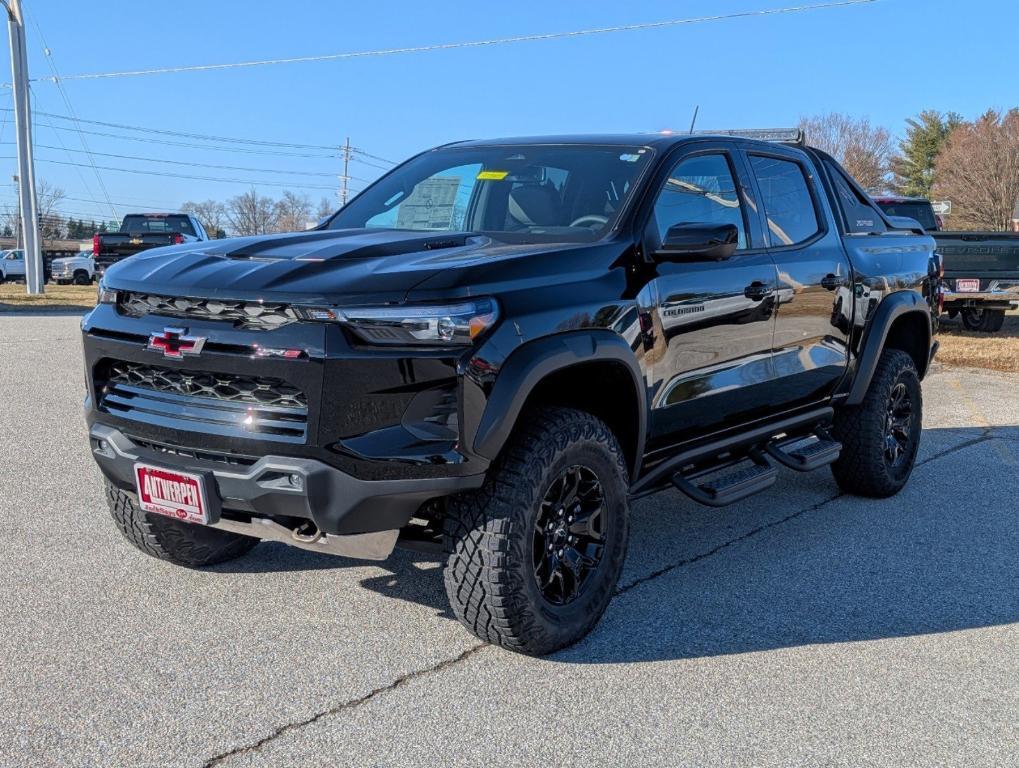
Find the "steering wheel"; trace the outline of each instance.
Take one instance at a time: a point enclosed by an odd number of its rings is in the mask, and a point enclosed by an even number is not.
[[[599,215],[590,214],[579,217],[569,225],[570,227],[587,226],[594,224],[601,226],[607,225],[609,221],[607,217]]]

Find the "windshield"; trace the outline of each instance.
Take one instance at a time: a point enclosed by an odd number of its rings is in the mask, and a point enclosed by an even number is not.
[[[554,242],[593,241],[608,232],[615,224],[621,210],[651,158],[652,150],[642,147],[583,145],[503,145],[497,146],[443,148],[420,155],[394,170],[339,211],[328,223],[329,229],[364,228],[486,233],[513,242]]]
[[[938,228],[933,209],[929,202],[921,201],[886,201],[877,203],[887,215],[906,217],[916,220],[926,230],[935,232]]]

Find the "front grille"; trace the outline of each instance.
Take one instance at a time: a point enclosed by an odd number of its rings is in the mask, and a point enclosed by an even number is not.
[[[133,437],[133,442],[138,446],[152,451],[184,458],[193,459],[224,464],[232,466],[251,466],[257,462],[258,458],[234,454],[228,454],[190,449],[142,440]]]
[[[198,299],[164,296],[134,292],[121,292],[118,297],[118,305],[122,313],[138,317],[151,314],[175,317],[211,320],[230,321],[237,327],[253,329],[271,330],[298,321],[299,317],[293,308],[286,304],[208,299]]]
[[[122,361],[109,361],[97,371],[96,389],[99,394],[99,407],[114,415],[169,428],[248,438],[255,436],[291,442],[303,442],[307,433],[308,407],[306,393],[279,379],[173,369]]]

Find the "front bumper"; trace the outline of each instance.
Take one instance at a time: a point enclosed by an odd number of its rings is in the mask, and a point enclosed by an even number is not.
[[[135,493],[134,464],[139,462],[202,474],[207,478],[209,491],[216,493],[218,503],[224,511],[241,513],[260,518],[296,518],[310,520],[325,534],[348,535],[397,530],[405,526],[424,503],[430,499],[480,487],[484,475],[377,480],[361,480],[317,459],[288,456],[265,456],[249,464],[230,464],[196,453],[188,455],[169,447],[164,449],[152,443],[140,444],[114,427],[94,422],[90,429],[90,441],[94,458],[109,481],[123,490]]]

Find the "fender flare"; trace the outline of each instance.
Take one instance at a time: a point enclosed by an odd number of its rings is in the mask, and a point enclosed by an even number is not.
[[[913,291],[899,291],[888,295],[880,303],[869,321],[867,330],[862,340],[856,368],[856,372],[846,404],[855,405],[862,403],[870,384],[885,346],[890,329],[897,320],[909,314],[916,313],[923,316],[926,333],[924,344],[928,359],[918,372],[921,379],[925,376],[930,354],[931,330],[930,309],[920,294]]]
[[[548,376],[569,367],[590,362],[621,363],[630,374],[638,407],[637,444],[630,473],[635,478],[641,464],[647,435],[647,402],[645,380],[632,349],[620,335],[608,330],[592,329],[558,334],[528,342],[513,351],[501,367],[478,425],[474,440],[474,452],[493,461],[506,443],[528,398],[538,384]]]

